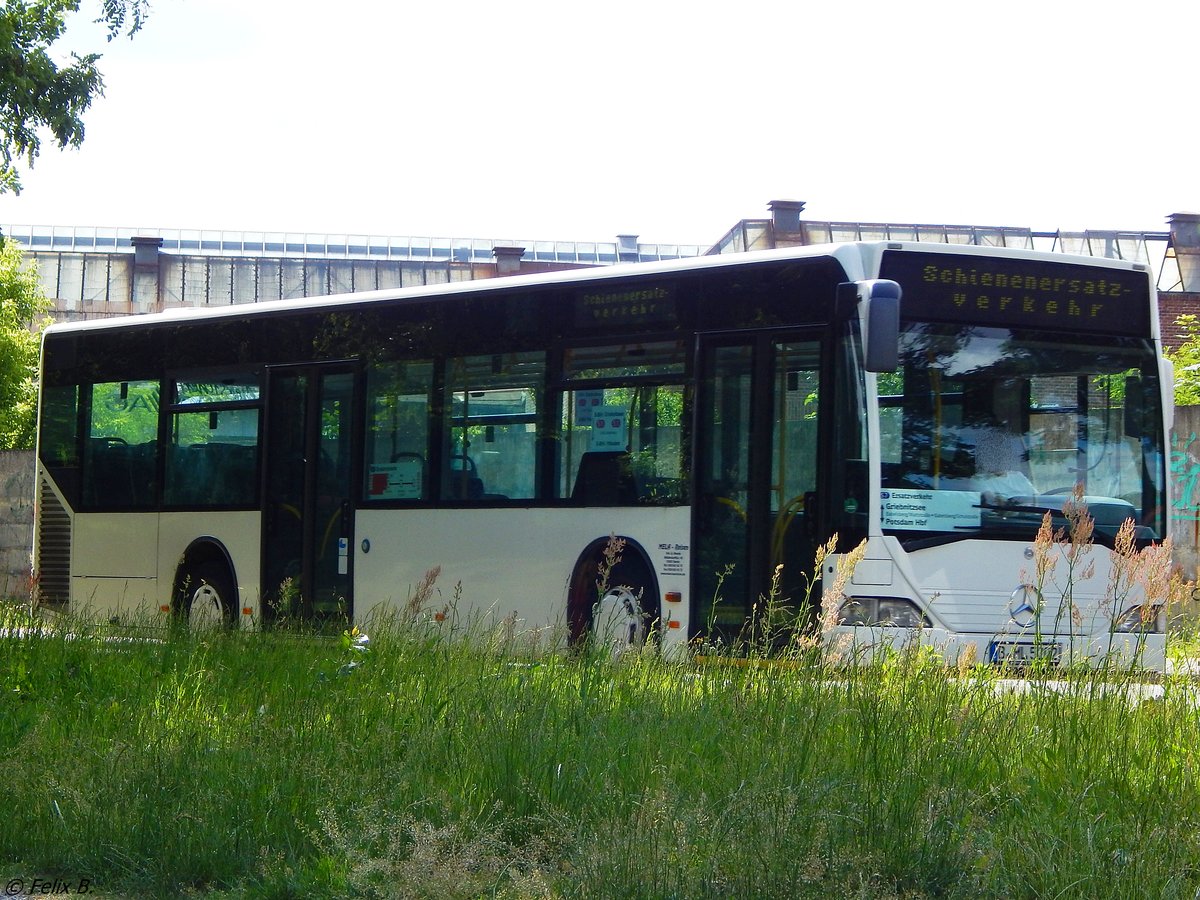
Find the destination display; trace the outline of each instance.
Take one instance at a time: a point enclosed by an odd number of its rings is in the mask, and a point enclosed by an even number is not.
[[[897,530],[950,531],[961,528],[979,528],[981,524],[981,493],[977,491],[948,491],[928,489],[889,489],[881,491],[882,528]]]
[[[1149,277],[1145,272],[1052,262],[943,253],[926,253],[889,250],[883,256],[880,277],[898,282],[902,289],[902,316],[908,320],[985,323],[991,325],[1150,337]]]
[[[675,291],[668,285],[647,285],[642,287],[615,290],[589,291],[578,296],[575,307],[575,325],[581,328],[601,326],[607,328],[623,324],[640,325],[673,323],[676,319]]]

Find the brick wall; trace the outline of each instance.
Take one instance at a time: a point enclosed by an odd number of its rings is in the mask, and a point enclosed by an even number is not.
[[[1179,330],[1174,324],[1176,319],[1182,314],[1189,313],[1200,315],[1200,293],[1180,292],[1164,292],[1158,294],[1158,300],[1161,329],[1165,345],[1174,351],[1180,345]]]

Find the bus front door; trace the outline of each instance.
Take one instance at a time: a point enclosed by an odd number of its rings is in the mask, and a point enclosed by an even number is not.
[[[804,333],[766,331],[749,334],[703,336],[699,348],[697,439],[693,533],[693,632],[733,643],[740,639],[773,640],[811,622],[812,608],[805,608],[820,529],[815,521],[822,464],[826,466],[820,409],[821,343]],[[768,623],[768,597],[773,598],[773,620]],[[810,601],[816,605],[820,593],[814,588]]]
[[[353,534],[354,397],[357,384],[356,372],[345,364],[270,368],[268,381],[262,572],[263,617],[268,622],[303,619],[344,623],[352,618],[351,545]]]

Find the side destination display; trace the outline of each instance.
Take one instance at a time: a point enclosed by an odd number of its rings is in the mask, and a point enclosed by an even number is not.
[[[1149,279],[1146,272],[1032,260],[888,250],[884,254],[879,277],[897,281],[903,289],[902,316],[907,320],[970,322],[1035,329],[1041,328],[1144,337],[1151,337]]]

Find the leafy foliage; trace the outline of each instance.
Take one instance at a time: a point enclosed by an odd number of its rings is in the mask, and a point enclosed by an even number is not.
[[[1166,355],[1173,363],[1175,370],[1174,398],[1177,406],[1200,405],[1200,319],[1194,314],[1186,314],[1178,316],[1174,323],[1183,339],[1181,346],[1175,351],[1167,350]]]
[[[15,241],[4,241],[0,246],[0,449],[28,449],[34,446],[37,364],[40,326],[39,317],[49,310],[49,303],[42,290],[34,268],[23,266],[23,254]]]
[[[65,31],[67,14],[78,12],[82,0],[6,0],[0,11],[0,191],[20,191],[20,179],[15,166],[20,160],[32,167],[41,149],[40,131],[47,128],[60,147],[79,146],[85,137],[82,116],[96,96],[103,96],[104,82],[96,65],[101,55],[70,53],[70,63],[59,64],[49,52]],[[149,10],[148,0],[103,0],[99,22],[106,25],[109,41],[125,32],[131,36],[141,28]]]

